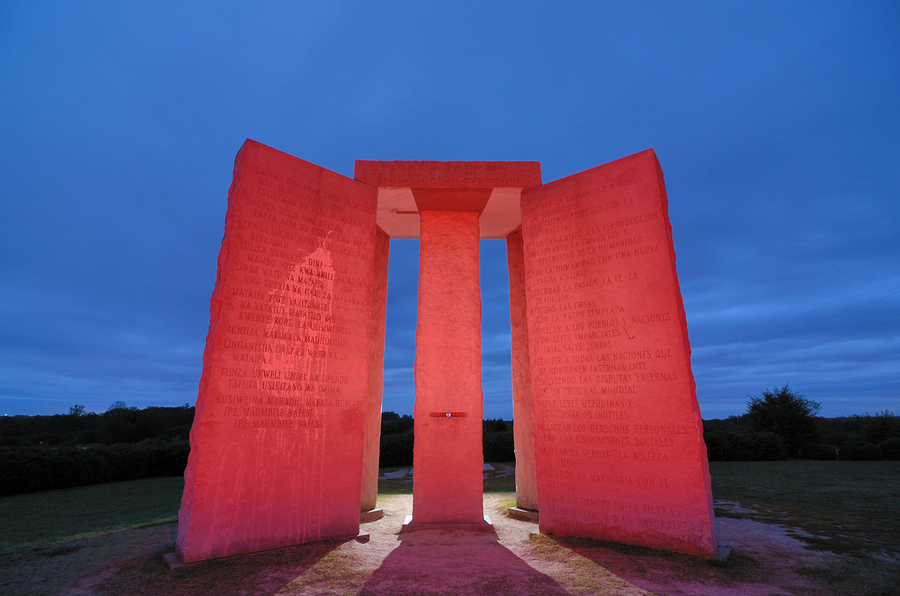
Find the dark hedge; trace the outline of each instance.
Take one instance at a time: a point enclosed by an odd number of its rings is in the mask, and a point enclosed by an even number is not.
[[[820,443],[810,443],[803,446],[799,454],[801,459],[814,460],[833,460],[837,459],[837,451],[834,446]]]
[[[483,432],[483,453],[485,462],[511,462],[515,461],[514,440],[512,431],[502,431],[498,432]]]
[[[382,435],[380,441],[380,450],[379,467],[400,466],[413,466],[413,450],[414,438],[413,433],[407,432],[399,434]],[[503,431],[501,432],[484,432],[482,439],[484,462],[510,462],[515,461],[513,431]]]
[[[379,467],[404,466],[413,465],[413,449],[414,437],[412,432],[406,432],[408,433],[384,435],[380,437]]]
[[[900,438],[893,437],[882,442],[879,446],[885,458],[891,460],[900,460]]]
[[[101,483],[155,477],[184,475],[190,445],[186,442],[147,441],[135,444],[119,444],[86,448],[70,447],[10,447],[0,449],[0,496],[64,488],[69,488]]]
[[[855,461],[866,461],[881,460],[885,459],[884,455],[879,447],[875,444],[862,441],[846,441],[840,445],[840,457],[842,460]]]
[[[781,438],[776,434],[769,432],[755,432],[743,433],[722,431],[704,433],[709,461],[771,461],[787,459],[787,450]]]

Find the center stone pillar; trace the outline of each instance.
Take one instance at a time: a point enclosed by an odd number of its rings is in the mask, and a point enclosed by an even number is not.
[[[483,486],[481,350],[481,305],[479,279],[479,213],[464,211],[422,211],[420,229],[419,301],[416,340],[415,382],[416,387],[413,504],[412,525],[443,523],[484,523],[482,499]]]

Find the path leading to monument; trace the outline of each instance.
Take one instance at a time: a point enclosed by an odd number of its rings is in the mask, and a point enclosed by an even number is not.
[[[842,560],[837,555],[807,550],[800,541],[786,535],[786,529],[745,519],[719,518],[722,541],[736,550],[725,566],[687,556],[577,539],[557,539],[536,534],[537,525],[507,518],[503,513],[515,498],[511,493],[485,494],[485,511],[495,524],[496,535],[429,531],[399,534],[401,523],[411,511],[411,494],[380,496],[385,518],[363,525],[369,541],[328,542],[210,562],[170,571],[163,562],[163,553],[174,551],[174,525],[124,531],[0,557],[0,592],[10,595],[114,595],[219,596],[231,594],[346,594],[380,596],[411,594],[524,595],[641,595],[744,596],[807,593],[836,594],[832,588],[818,584],[809,570],[832,568]]]

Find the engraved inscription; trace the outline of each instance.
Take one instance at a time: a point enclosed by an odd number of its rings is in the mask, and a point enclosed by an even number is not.
[[[347,375],[329,373],[329,364],[347,361],[353,331],[335,320],[334,305],[338,300],[354,308],[366,302],[357,292],[365,290],[363,281],[348,272],[345,259],[369,262],[374,245],[369,234],[357,234],[368,207],[355,200],[299,181],[256,163],[244,168],[249,185],[236,189],[228,273],[231,282],[223,298],[231,307],[230,319],[219,331],[221,345],[229,352],[229,365],[218,367],[217,374],[225,391],[231,392],[212,397],[219,416],[233,419],[234,429],[291,429],[318,428],[326,423],[325,408],[358,406],[362,396],[345,394],[351,380]],[[334,288],[338,280],[344,289],[340,298]]]
[[[561,194],[543,193],[537,201],[523,201],[523,235],[525,242],[533,401],[537,458],[552,471],[540,483],[543,514],[554,527],[569,527],[590,534],[602,533],[602,528],[637,533],[666,531],[689,543],[698,539],[690,522],[679,521],[680,513],[660,503],[584,496],[602,493],[627,495],[627,490],[662,491],[679,490],[679,482],[668,473],[675,453],[679,453],[692,437],[692,429],[682,422],[672,424],[654,413],[654,400],[678,389],[687,377],[673,364],[683,360],[682,346],[659,342],[680,324],[678,313],[668,301],[657,304],[639,298],[663,272],[671,271],[664,211],[638,196],[649,177],[633,171],[601,183],[593,182]]]

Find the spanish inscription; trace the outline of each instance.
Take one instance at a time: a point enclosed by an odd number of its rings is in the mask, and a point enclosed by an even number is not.
[[[703,497],[709,493],[703,483],[706,449],[702,449],[683,311],[676,277],[664,193],[654,155],[644,152],[523,193],[522,210],[536,459],[542,532],[593,536],[708,555],[712,547],[711,516]]]

